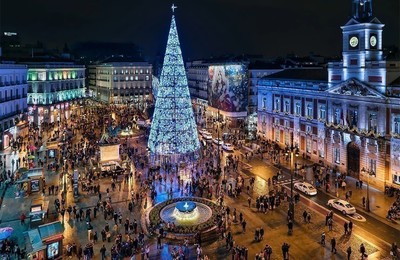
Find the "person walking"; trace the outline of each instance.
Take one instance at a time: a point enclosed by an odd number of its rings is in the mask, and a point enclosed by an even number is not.
[[[246,224],[247,224],[245,220],[243,218],[242,225],[242,232],[245,233],[246,231]]]
[[[248,197],[248,205],[250,209],[251,203],[251,199],[252,198]]]
[[[101,260],[107,259],[106,258],[106,252],[107,250],[105,245],[104,245],[100,248]]]
[[[350,260],[351,258],[352,250],[351,246],[349,246],[346,251],[347,255],[347,260]]]
[[[359,251],[361,254],[361,259],[363,259],[367,256],[365,247],[363,243],[361,243]]]
[[[344,224],[344,235],[348,235],[348,223],[347,220]]]
[[[285,242],[284,244],[283,242],[282,248],[283,260],[288,260],[289,258],[289,250],[290,246],[289,244]]]
[[[332,231],[333,223],[333,221],[331,217],[330,219],[329,217],[328,222],[329,231]]]
[[[326,242],[325,243],[326,239],[326,236],[324,231],[321,235],[321,243],[320,241],[321,245],[325,246]]]
[[[331,242],[331,253],[332,251],[335,255],[337,251],[336,248],[336,241],[335,237],[332,237]]]

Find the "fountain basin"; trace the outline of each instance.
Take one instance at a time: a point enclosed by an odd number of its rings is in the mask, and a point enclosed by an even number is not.
[[[176,225],[187,226],[192,226],[200,224],[205,222],[211,218],[212,212],[211,208],[206,205],[202,203],[190,201],[180,201],[178,202],[172,203],[164,207],[160,212],[160,216],[163,221],[167,223],[170,222]]]

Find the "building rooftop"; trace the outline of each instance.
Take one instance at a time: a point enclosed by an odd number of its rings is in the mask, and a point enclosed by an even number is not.
[[[261,61],[250,62],[248,69],[249,67],[249,70],[278,70],[283,68],[278,64],[274,63],[269,63]]]
[[[109,63],[147,63],[144,59],[137,57],[118,56],[113,56],[106,59],[101,62],[100,63],[100,64]]]
[[[304,68],[300,69],[286,69],[280,72],[275,73],[264,77],[262,79],[268,80],[268,79],[272,80],[276,79],[287,80],[296,80],[323,81],[327,81],[328,77],[328,72],[326,69],[322,68]]]

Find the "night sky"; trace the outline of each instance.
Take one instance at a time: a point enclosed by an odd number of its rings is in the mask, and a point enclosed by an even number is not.
[[[340,26],[347,22],[351,13],[351,0],[185,0],[175,1],[177,23],[184,59],[200,58],[229,53],[238,54],[262,54],[266,57],[274,57],[292,52],[301,55],[306,55],[310,52],[328,56],[341,54],[341,33]],[[91,41],[134,42],[142,48],[145,55],[152,57],[158,52],[164,52],[171,18],[171,1],[161,0],[80,0],[57,1],[50,0],[0,0],[1,20],[1,31],[18,31],[23,42],[43,41],[48,47],[62,48],[65,42],[69,44],[79,41]],[[399,0],[373,0],[374,15],[384,24],[384,45],[399,45],[400,39],[400,11]]]

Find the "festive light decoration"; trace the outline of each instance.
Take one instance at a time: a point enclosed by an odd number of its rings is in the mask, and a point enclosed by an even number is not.
[[[200,147],[188,86],[187,79],[182,56],[174,15],[173,14],[170,28],[159,86],[158,88],[154,114],[148,144],[152,158],[163,157],[169,158],[166,160],[172,163],[178,163],[190,158],[195,158]]]

